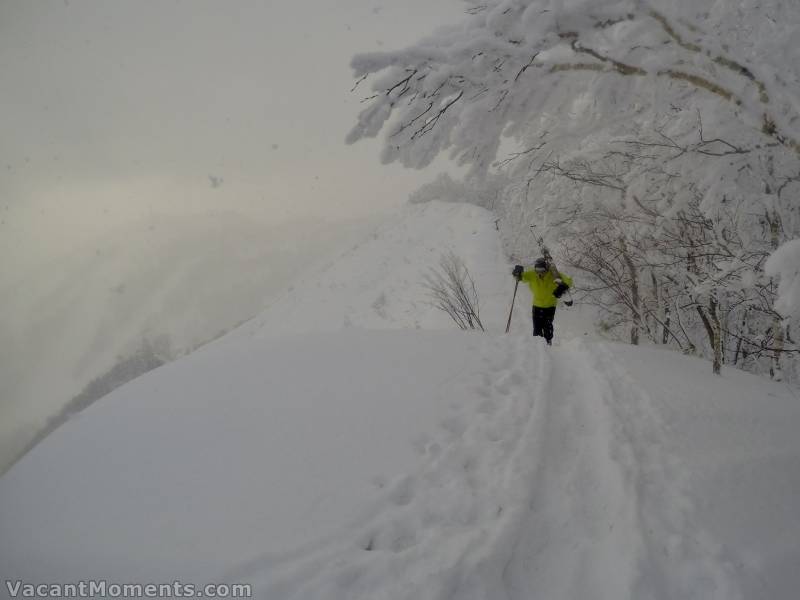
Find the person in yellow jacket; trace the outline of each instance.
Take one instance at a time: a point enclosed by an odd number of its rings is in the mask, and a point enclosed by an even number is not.
[[[574,284],[572,278],[558,271],[552,263],[543,257],[537,259],[534,264],[533,270],[526,271],[522,265],[516,265],[512,273],[518,280],[528,284],[532,294],[532,309],[533,335],[544,337],[548,345],[551,345],[554,333],[553,323],[558,300],[564,292]]]

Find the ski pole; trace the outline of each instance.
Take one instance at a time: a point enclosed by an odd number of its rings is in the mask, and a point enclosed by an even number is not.
[[[506,328],[505,333],[508,333],[510,328],[511,320],[516,296],[519,282],[518,279],[515,284],[514,293],[512,299],[512,301],[508,319]]]

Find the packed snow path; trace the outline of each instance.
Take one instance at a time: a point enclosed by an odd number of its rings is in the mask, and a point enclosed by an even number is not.
[[[664,428],[646,393],[635,385],[605,346],[572,342],[550,354],[550,385],[540,401],[545,405],[536,462],[540,464],[531,489],[530,511],[521,525],[521,532],[508,573],[508,598],[738,598],[729,581],[731,567],[720,559],[715,545],[703,536],[686,492],[687,472],[663,447]]]
[[[420,470],[394,482],[349,535],[281,557],[267,556],[228,576],[255,582],[260,597],[310,599],[526,599],[717,598],[731,600],[739,597],[730,579],[731,570],[695,522],[681,466],[661,451],[662,428],[644,393],[636,389],[605,348],[576,341],[551,350],[527,338],[496,338],[482,348],[486,370],[468,375],[462,383],[484,398],[475,415],[455,413],[443,423],[443,435],[423,444],[427,460]]]

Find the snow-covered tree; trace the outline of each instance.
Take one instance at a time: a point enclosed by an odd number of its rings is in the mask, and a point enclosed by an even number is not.
[[[584,135],[588,125],[606,125],[609,118],[628,120],[640,109],[654,105],[667,107],[693,89],[704,94],[704,107],[732,106],[737,122],[800,154],[800,103],[798,99],[798,69],[800,54],[797,33],[800,22],[798,7],[782,0],[675,0],[655,3],[638,0],[488,0],[467,2],[469,15],[460,25],[443,29],[406,50],[357,55],[351,62],[357,79],[381,72],[373,84],[374,95],[347,140],[377,135],[391,117],[383,159],[415,167],[427,165],[440,151],[449,150],[461,162],[486,171],[495,160],[503,134],[521,141],[542,131],[538,124],[543,116],[556,115],[557,132]]]
[[[498,211],[510,252],[522,255],[529,244],[528,225],[544,224],[573,264],[593,274],[590,298],[607,309],[613,321],[629,324],[633,343],[642,335],[692,351],[698,348],[712,355],[716,372],[724,361],[779,373],[789,333],[774,307],[776,282],[763,271],[767,256],[800,231],[797,197],[800,188],[800,6],[778,0],[679,0],[652,2],[637,0],[469,0],[466,18],[404,50],[355,56],[352,65],[359,84],[373,74],[373,93],[347,140],[351,142],[386,131],[382,160],[422,168],[443,151],[469,169],[467,190],[496,189],[498,180],[508,181],[500,197],[482,199]]]

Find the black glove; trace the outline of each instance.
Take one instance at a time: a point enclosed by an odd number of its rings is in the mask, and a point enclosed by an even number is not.
[[[556,288],[553,293],[556,298],[560,298],[569,288],[567,284],[562,281],[559,281]]]
[[[521,280],[524,271],[524,267],[521,265],[516,265],[513,270],[512,274],[517,280]]]

